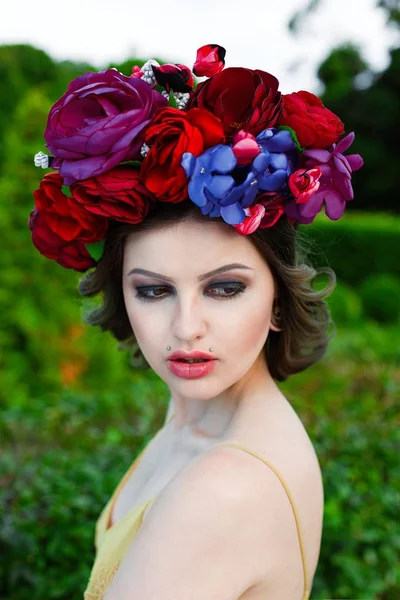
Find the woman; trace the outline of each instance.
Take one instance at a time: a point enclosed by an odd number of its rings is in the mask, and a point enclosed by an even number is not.
[[[199,49],[193,73],[210,77],[195,89],[192,71],[182,65],[162,65],[150,61],[129,78],[111,70],[77,78],[51,110],[44,138],[53,156],[37,155],[35,163],[60,171],[46,175],[36,195],[29,223],[34,244],[44,255],[80,272],[96,267],[80,281],[79,291],[86,297],[102,293],[103,303],[88,315],[87,322],[109,331],[125,345],[132,344],[170,389],[171,399],[165,424],[131,466],[100,515],[96,528],[96,557],[84,600],[103,599],[223,600],[308,599],[318,561],[323,523],[323,484],[317,456],[302,423],[276,383],[322,359],[329,341],[330,315],[323,300],[335,286],[334,272],[326,270],[332,281],[319,292],[311,287],[318,272],[306,265],[298,240],[297,222],[311,223],[323,205],[329,218],[339,219],[351,194],[351,172],[363,164],[359,155],[343,156],[354,136],[342,138],[344,124],[313,95],[303,92],[281,97],[276,79],[267,72],[224,68],[225,50],[211,44]]]

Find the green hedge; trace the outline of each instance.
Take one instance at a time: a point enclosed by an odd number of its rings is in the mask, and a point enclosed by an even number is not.
[[[141,448],[162,424],[167,400],[167,388],[154,376],[149,373],[132,376],[131,381],[112,390],[100,385],[90,393],[67,391],[45,395],[24,406],[9,405],[4,412],[0,427],[0,437],[6,441],[0,460],[0,597],[4,600],[81,599],[94,557],[93,541],[95,521],[119,480]],[[398,511],[400,499],[398,448],[400,440],[396,402],[400,393],[399,360],[400,328],[383,329],[367,322],[363,328],[340,330],[322,363],[280,385],[302,420],[316,449],[324,480],[325,504],[324,525],[320,559],[313,586],[312,599],[343,598],[377,600],[395,600],[400,586]]]
[[[353,327],[361,326],[367,318],[383,324],[400,324],[400,278],[390,274],[382,274],[369,275],[356,289],[342,281],[338,282],[327,301],[333,319],[336,324]]]
[[[400,278],[387,273],[382,273],[377,275],[372,275],[366,278],[362,283],[360,287],[360,293],[366,314],[377,321],[383,323],[394,323],[400,321]],[[400,245],[399,247],[399,257],[400,255]]]
[[[398,216],[381,213],[363,213],[352,211],[344,214],[340,220],[333,221],[320,213],[312,225],[299,226],[299,231],[313,244],[312,259],[316,265],[328,265],[332,267],[339,279],[344,281],[352,286],[356,286],[371,274],[388,273],[400,277],[400,263],[399,259],[400,239],[400,220]]]
[[[333,320],[338,325],[353,326],[361,325],[364,317],[363,307],[361,299],[358,293],[352,287],[340,280],[336,285],[334,290],[330,296],[326,300],[330,310]]]

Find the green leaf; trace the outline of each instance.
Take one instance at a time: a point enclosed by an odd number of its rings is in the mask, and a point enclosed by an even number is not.
[[[137,160],[133,160],[129,161],[125,161],[121,163],[122,165],[137,168],[135,169],[140,169],[141,163],[141,161]]]
[[[168,105],[174,108],[177,108],[177,103],[173,92],[171,89],[168,102]]]
[[[93,259],[97,262],[99,261],[103,253],[104,249],[105,239],[102,240],[91,244],[86,244],[85,247]]]
[[[62,191],[66,196],[71,197],[72,197],[72,196],[69,186],[64,186],[66,185],[62,186]]]
[[[281,125],[280,124],[279,129],[289,131],[296,146],[299,151],[300,152],[302,152],[304,150],[301,146],[298,140],[296,133],[291,127],[283,125]]]

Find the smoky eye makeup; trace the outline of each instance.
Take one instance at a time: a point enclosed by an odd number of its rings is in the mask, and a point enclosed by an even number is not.
[[[229,279],[222,281],[211,282],[203,289],[206,296],[220,300],[235,298],[246,290],[248,286],[243,282]],[[136,293],[135,297],[140,300],[149,301],[157,301],[170,296],[176,294],[175,289],[167,285],[158,284],[150,285],[141,285],[137,284],[133,286]]]

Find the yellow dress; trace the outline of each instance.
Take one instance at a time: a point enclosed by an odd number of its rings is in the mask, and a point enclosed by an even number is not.
[[[149,499],[134,507],[123,519],[112,525],[111,518],[114,504],[126,481],[136,468],[144,454],[147,445],[134,461],[118,485],[110,499],[102,511],[96,524],[95,535],[95,542],[96,556],[87,587],[84,593],[84,600],[102,600],[105,592],[112,580],[129,546],[133,540],[140,526],[147,508],[155,497]],[[261,461],[274,471],[284,488],[293,510],[298,536],[304,576],[304,592],[301,600],[308,600],[310,593],[303,541],[297,511],[291,494],[285,482],[274,466],[269,463],[265,458],[234,440],[220,442],[214,446],[226,445],[233,446],[245,451]],[[156,437],[162,430],[165,426],[156,433]],[[175,415],[171,415],[168,421]]]

